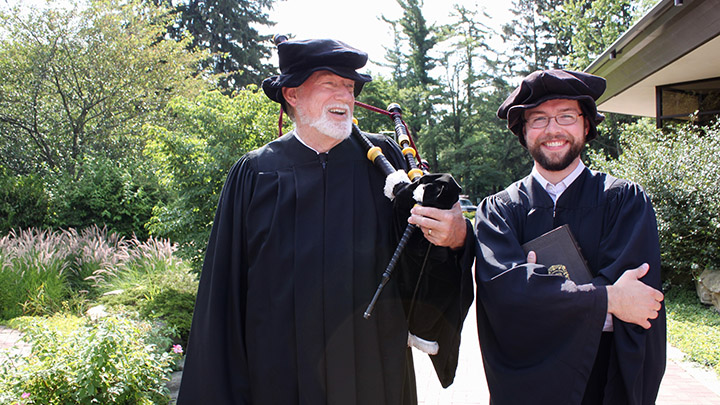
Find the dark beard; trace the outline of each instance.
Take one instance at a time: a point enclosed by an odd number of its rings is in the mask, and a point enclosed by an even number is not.
[[[528,149],[532,157],[538,164],[542,168],[549,171],[561,171],[567,168],[581,153],[584,145],[580,143],[571,142],[569,151],[558,160],[550,160],[550,158],[542,152],[540,141],[532,147]]]

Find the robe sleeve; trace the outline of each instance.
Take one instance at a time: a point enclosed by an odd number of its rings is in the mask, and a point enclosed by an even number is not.
[[[178,400],[177,404],[249,404],[249,392],[248,373],[243,326],[245,319],[246,272],[247,266],[243,229],[243,207],[248,196],[252,176],[246,156],[231,169],[221,194],[212,229],[201,275]]]
[[[532,226],[525,223],[526,211],[520,204],[495,194],[482,201],[476,215],[476,235],[479,245],[476,269],[478,332],[482,349],[486,375],[493,402],[499,404],[534,403],[580,403],[595,358],[607,307],[607,294],[604,288],[581,289],[569,280],[543,273],[543,266],[526,263],[526,257],[519,241],[520,226]]]
[[[601,268],[595,282],[613,284],[627,269],[633,269],[644,263],[649,263],[650,269],[642,281],[656,289],[661,290],[660,269],[660,256],[656,217],[649,198],[638,184],[628,183],[610,189],[605,222],[607,227],[604,231],[599,251]],[[650,404],[654,403],[665,368],[666,354],[666,325],[664,303],[658,317],[650,321],[652,326],[647,330],[635,324],[628,324],[614,317],[613,321],[615,348],[617,355],[612,357],[611,367],[619,367],[626,391],[614,394],[630,399],[630,404]],[[617,364],[614,359],[621,359]]]

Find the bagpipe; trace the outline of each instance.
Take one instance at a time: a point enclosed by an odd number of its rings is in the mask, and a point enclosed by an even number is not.
[[[379,147],[374,145],[359,129],[356,124],[353,125],[352,136],[356,137],[367,150],[367,158],[386,176],[385,195],[394,202],[395,208],[401,211],[409,210],[415,204],[443,209],[449,209],[458,201],[461,188],[449,174],[429,174],[427,165],[421,159],[405,123],[402,118],[402,110],[396,102],[389,105],[386,112],[375,107],[356,101],[355,105],[377,112],[389,115],[394,124],[394,131],[403,156],[409,169],[407,173],[403,170],[394,168],[384,155]],[[368,306],[363,315],[365,319],[370,318],[380,295],[391,276],[409,240],[417,228],[416,225],[408,223],[388,264],[383,274],[380,282]]]
[[[373,144],[358,127],[357,120],[353,119],[351,135],[366,149],[366,156],[381,172],[386,178],[384,193],[393,203],[396,211],[407,213],[416,204],[443,209],[450,209],[459,199],[461,188],[449,174],[430,174],[427,164],[421,159],[406,123],[402,120],[402,110],[398,104],[394,103],[390,104],[386,111],[355,100],[355,105],[379,113],[389,116],[393,122],[396,141],[400,147],[407,166],[410,170],[397,169],[392,165],[383,153],[381,148]],[[381,280],[374,294],[363,315],[366,320],[370,318],[380,295],[389,280],[417,226],[413,224],[407,223],[396,248],[382,276]],[[274,35],[273,42],[277,45],[288,40],[287,36],[281,35]],[[279,123],[279,132],[282,133],[282,108]],[[428,241],[428,253],[431,246]]]

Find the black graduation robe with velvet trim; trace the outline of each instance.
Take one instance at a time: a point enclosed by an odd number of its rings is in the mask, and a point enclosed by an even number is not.
[[[542,265],[528,265],[521,245],[563,224],[569,225],[594,276],[593,286],[613,284],[626,269],[634,269],[646,261],[651,267],[642,282],[661,290],[659,245],[655,215],[649,199],[639,185],[586,169],[560,196],[555,207],[551,198],[538,182],[529,176],[509,186],[506,190],[485,199],[477,211],[476,232],[481,248],[476,265],[478,331],[492,404],[580,404],[596,355],[607,310],[607,295],[604,287],[582,292],[561,276],[549,275]],[[604,404],[654,404],[665,368],[666,352],[665,306],[649,330],[614,319],[613,344]]]
[[[359,142],[352,136],[331,149],[325,159],[288,134],[241,158],[229,174],[220,199],[202,271],[178,404],[325,404],[352,405],[412,404],[417,402],[411,353],[407,346],[408,323],[404,309],[415,287],[419,269],[407,266],[422,260],[406,256],[382,293],[370,320],[362,317],[396,245],[392,203],[383,195],[384,177],[367,159]],[[410,329],[423,338],[440,341],[440,353],[432,358],[443,385],[452,383],[457,363],[461,327],[473,298],[471,267],[475,249],[474,236],[468,221],[468,247],[460,254],[433,246],[418,297],[420,305],[414,310]],[[383,136],[370,136],[395,167],[402,167],[403,159],[396,144]],[[424,251],[419,244],[407,250]]]

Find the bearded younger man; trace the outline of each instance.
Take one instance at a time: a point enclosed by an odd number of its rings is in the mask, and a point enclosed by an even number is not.
[[[665,367],[665,314],[662,302],[659,246],[655,215],[649,198],[638,184],[588,169],[579,158],[585,144],[597,136],[596,126],[605,118],[597,110],[595,102],[605,90],[605,79],[585,73],[548,69],[530,74],[499,108],[498,113],[535,161],[532,173],[501,192],[482,201],[476,213],[476,233],[481,251],[476,264],[478,330],[492,404],[654,404]],[[523,244],[565,223],[570,228],[594,278],[590,284],[578,285],[560,275],[549,274],[546,266],[535,263],[534,251],[525,256]]]
[[[424,231],[417,233],[423,247],[407,249],[369,319],[362,317],[397,244],[393,203],[383,195],[385,177],[366,157],[366,151],[353,132],[359,130],[351,124],[355,98],[370,77],[355,71],[367,62],[367,54],[336,40],[283,41],[278,47],[281,74],[265,80],[262,87],[268,97],[282,106],[295,122],[295,130],[242,157],[230,172],[221,195],[202,272],[178,404],[417,404],[415,381],[408,332],[440,345],[433,361],[444,386],[452,383],[457,363],[460,329],[472,299],[472,278],[470,270],[476,247],[471,226],[463,217],[458,203],[449,210],[420,207],[410,219]],[[386,137],[366,134],[397,168],[406,168],[398,146]],[[414,257],[417,251],[430,252],[416,297],[415,310],[410,316],[405,312],[417,282],[423,257]],[[434,245],[430,249],[422,234]]]

